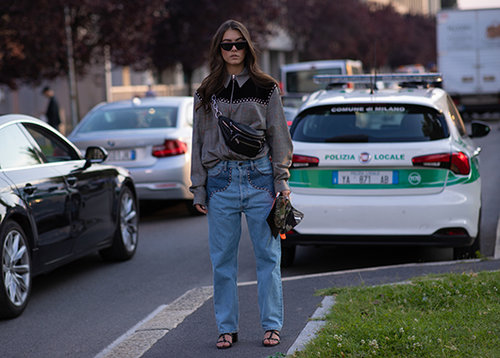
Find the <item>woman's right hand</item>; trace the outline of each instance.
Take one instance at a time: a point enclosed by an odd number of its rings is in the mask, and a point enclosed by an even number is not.
[[[200,213],[207,214],[208,212],[207,208],[204,205],[196,204],[195,203],[195,207]]]

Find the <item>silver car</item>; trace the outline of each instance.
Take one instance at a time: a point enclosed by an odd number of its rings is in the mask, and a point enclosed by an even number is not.
[[[134,180],[139,200],[192,199],[192,195],[189,191],[190,181],[191,141],[192,132],[193,97],[178,97],[135,98],[131,100],[113,102],[98,105],[91,110],[74,129],[68,137],[80,150],[92,146],[103,146],[109,153],[106,162],[127,168]]]

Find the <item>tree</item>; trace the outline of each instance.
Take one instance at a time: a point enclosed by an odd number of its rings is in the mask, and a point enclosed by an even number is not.
[[[68,74],[68,65],[64,27],[64,7],[70,8],[73,46],[76,72],[81,75],[85,73],[89,66],[103,61],[103,47],[110,46],[112,63],[120,65],[129,65],[138,70],[156,68],[158,72],[178,63],[182,64],[187,82],[190,86],[193,71],[207,61],[207,54],[211,37],[222,22],[230,18],[242,21],[249,29],[257,42],[271,31],[270,24],[277,23],[288,30],[296,42],[301,60],[336,58],[360,59],[369,69],[375,62],[378,67],[386,65],[394,66],[417,62],[426,63],[435,62],[435,24],[433,18],[410,15],[402,16],[389,6],[370,8],[360,0],[260,0],[237,2],[230,0],[154,0],[143,1],[129,0],[4,0],[0,4],[0,83],[15,88],[19,82],[38,83],[44,79],[50,79]]]
[[[218,26],[228,19],[233,19],[243,22],[257,40],[270,31],[268,24],[278,15],[278,2],[260,0],[237,2],[230,0],[220,0],[216,2],[212,0],[165,0],[160,22],[155,26],[155,32],[150,49],[152,62],[157,70],[161,72],[173,65],[181,62],[188,87],[188,94],[192,95],[192,75],[194,70],[207,62],[207,56],[212,35],[216,32]]]
[[[135,69],[140,70],[149,69],[152,65],[150,53],[150,46],[154,28],[161,18],[163,5],[163,0],[131,1],[133,0],[108,0],[92,1],[86,0],[93,5],[89,7],[94,18],[92,32],[95,37],[96,44],[100,49],[109,44],[111,51],[111,61],[115,64],[125,66],[131,65]]]
[[[296,40],[300,60],[313,60],[335,58],[344,58],[359,59],[364,63],[365,69],[376,68],[386,66],[395,66],[420,62],[426,64],[435,61],[435,24],[433,18],[413,15],[402,15],[396,12],[392,6],[369,6],[357,0],[338,0],[334,1],[310,0],[286,0],[286,12],[283,19],[283,25],[292,35]]]
[[[42,79],[50,79],[67,74],[68,68],[64,24],[64,8],[68,7],[70,11],[74,58],[76,71],[81,75],[85,73],[89,65],[101,61],[103,56],[103,46],[110,45],[112,62],[122,65],[134,65],[142,70],[151,64],[147,54],[148,44],[157,12],[163,2],[159,0],[150,0],[142,2],[127,0],[38,0],[34,2],[30,0],[9,0],[0,6],[0,83],[6,84],[12,88],[16,88],[19,82],[39,83]]]
[[[59,45],[64,42],[64,29],[62,14],[58,17],[55,2],[40,0],[38,6],[34,6],[29,0],[19,0],[3,4],[0,20],[0,82],[15,88],[17,80],[24,81],[32,81],[36,82],[43,78],[54,78],[66,69],[65,61],[66,55],[64,47]],[[60,31],[53,31],[59,26]]]
[[[403,17],[404,23],[404,27],[401,28],[402,32],[398,41],[396,41],[392,47],[392,51],[388,57],[388,64],[393,68],[400,65],[413,64],[421,64],[429,67],[436,62],[436,32],[435,23],[433,19],[427,17],[415,15],[408,15]]]

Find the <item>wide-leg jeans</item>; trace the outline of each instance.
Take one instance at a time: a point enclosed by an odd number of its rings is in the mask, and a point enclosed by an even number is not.
[[[215,315],[219,333],[233,333],[238,331],[239,314],[237,284],[238,250],[241,233],[241,213],[245,215],[256,259],[258,290],[258,300],[261,324],[264,330],[276,329],[281,330],[283,323],[283,301],[280,266],[281,254],[281,246],[279,238],[273,238],[266,220],[275,197],[272,168],[269,158],[265,157],[252,161],[222,161],[208,171],[207,183],[209,238],[210,255],[213,269],[214,301]]]

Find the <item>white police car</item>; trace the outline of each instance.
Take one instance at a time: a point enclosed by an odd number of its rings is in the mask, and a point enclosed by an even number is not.
[[[468,134],[459,113],[448,94],[443,89],[431,87],[430,83],[440,82],[441,78],[438,74],[421,74],[417,75],[378,75],[376,79],[371,75],[345,76],[316,76],[316,80],[334,83],[368,83],[367,88],[360,89],[334,88],[315,92],[301,107],[291,127],[294,152],[290,181],[293,205],[305,214],[304,219],[282,243],[282,266],[292,265],[296,245],[352,244],[371,245],[424,245],[454,247],[455,257],[473,256],[479,248],[479,227],[481,208],[481,187],[478,156],[480,149],[472,142],[471,137],[480,137],[489,133],[489,127],[479,122],[471,123],[472,134]],[[395,88],[379,90],[372,88],[377,81],[399,83]]]

